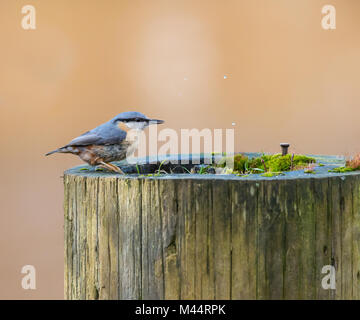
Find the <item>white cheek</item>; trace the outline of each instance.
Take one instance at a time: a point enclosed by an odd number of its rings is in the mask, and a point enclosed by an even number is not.
[[[143,128],[147,125],[146,124],[145,122],[129,122],[125,124],[131,129],[139,129],[137,130],[141,129],[139,130],[145,129]]]

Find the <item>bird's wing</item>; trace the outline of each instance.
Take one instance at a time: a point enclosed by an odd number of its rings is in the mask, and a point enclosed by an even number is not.
[[[90,134],[85,134],[73,139],[71,142],[66,145],[67,146],[80,146],[96,144],[101,140],[101,137],[96,134],[94,134],[88,133]]]
[[[87,132],[80,136],[74,139],[68,144],[65,146],[74,146],[97,145],[101,145],[118,144],[122,142],[126,137],[126,132],[121,130],[114,130],[114,131],[106,133],[96,132],[90,132],[92,131]]]

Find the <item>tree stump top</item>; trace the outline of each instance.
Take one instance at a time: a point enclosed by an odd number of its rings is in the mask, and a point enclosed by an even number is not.
[[[195,174],[182,173],[194,166],[195,159],[204,162],[205,157],[192,155],[189,164],[164,164],[164,157],[139,159],[137,164],[118,163],[126,175],[97,171],[85,165],[66,170],[64,179],[65,298],[70,299],[179,299],[183,300],[204,299],[360,299],[360,293],[360,175],[359,171],[346,173],[330,173],[329,169],[345,165],[344,158],[333,156],[314,156],[324,166],[317,166],[314,174],[306,174],[303,170],[287,172],[284,176],[264,177],[259,174],[241,177],[235,175]],[[169,173],[171,168],[174,174],[151,175],[161,167]],[[331,285],[337,288],[329,290],[326,278],[331,272]]]
[[[214,163],[217,157],[222,157],[222,155],[197,155],[192,154],[188,155],[173,155],[139,158],[136,159],[136,164],[125,161],[113,162],[122,169],[125,175],[107,171],[98,170],[88,165],[80,165],[64,171],[64,175],[94,178],[99,177],[103,178],[136,179],[164,179],[181,180],[185,179],[196,180],[242,180],[246,181],[251,180],[287,180],[316,178],[323,178],[356,175],[360,174],[358,171],[342,173],[329,172],[329,170],[346,165],[344,156],[328,155],[308,155],[316,159],[317,163],[323,164],[315,168],[315,173],[305,173],[304,170],[298,170],[285,172],[281,175],[270,177],[265,177],[260,174],[252,174],[245,176],[239,176],[232,174],[190,174],[189,172],[194,166],[203,164],[210,159]],[[257,157],[261,155],[260,153],[242,153],[249,157]],[[159,169],[168,172],[168,174],[157,174]],[[174,160],[178,160],[178,164],[170,163]],[[188,163],[181,163],[184,159],[188,160]]]

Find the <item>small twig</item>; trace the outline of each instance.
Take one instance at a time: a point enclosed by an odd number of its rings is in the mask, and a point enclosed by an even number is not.
[[[264,167],[264,172],[268,172],[267,171],[266,165],[264,159],[261,158],[261,161]]]
[[[294,152],[291,157],[291,162],[290,171],[294,170],[293,169],[293,164],[294,156]]]

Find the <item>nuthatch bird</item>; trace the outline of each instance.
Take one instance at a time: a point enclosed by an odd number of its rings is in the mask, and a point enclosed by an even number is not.
[[[163,120],[150,119],[140,112],[125,112],[118,115],[109,121],[89,131],[74,139],[68,144],[63,147],[57,149],[46,154],[46,156],[56,153],[70,153],[78,156],[84,161],[93,166],[97,166],[120,173],[123,173],[121,169],[110,162],[122,160],[134,153],[137,147],[138,138],[131,139],[127,132],[118,127],[123,124],[139,133],[151,124],[160,124],[164,122]]]

